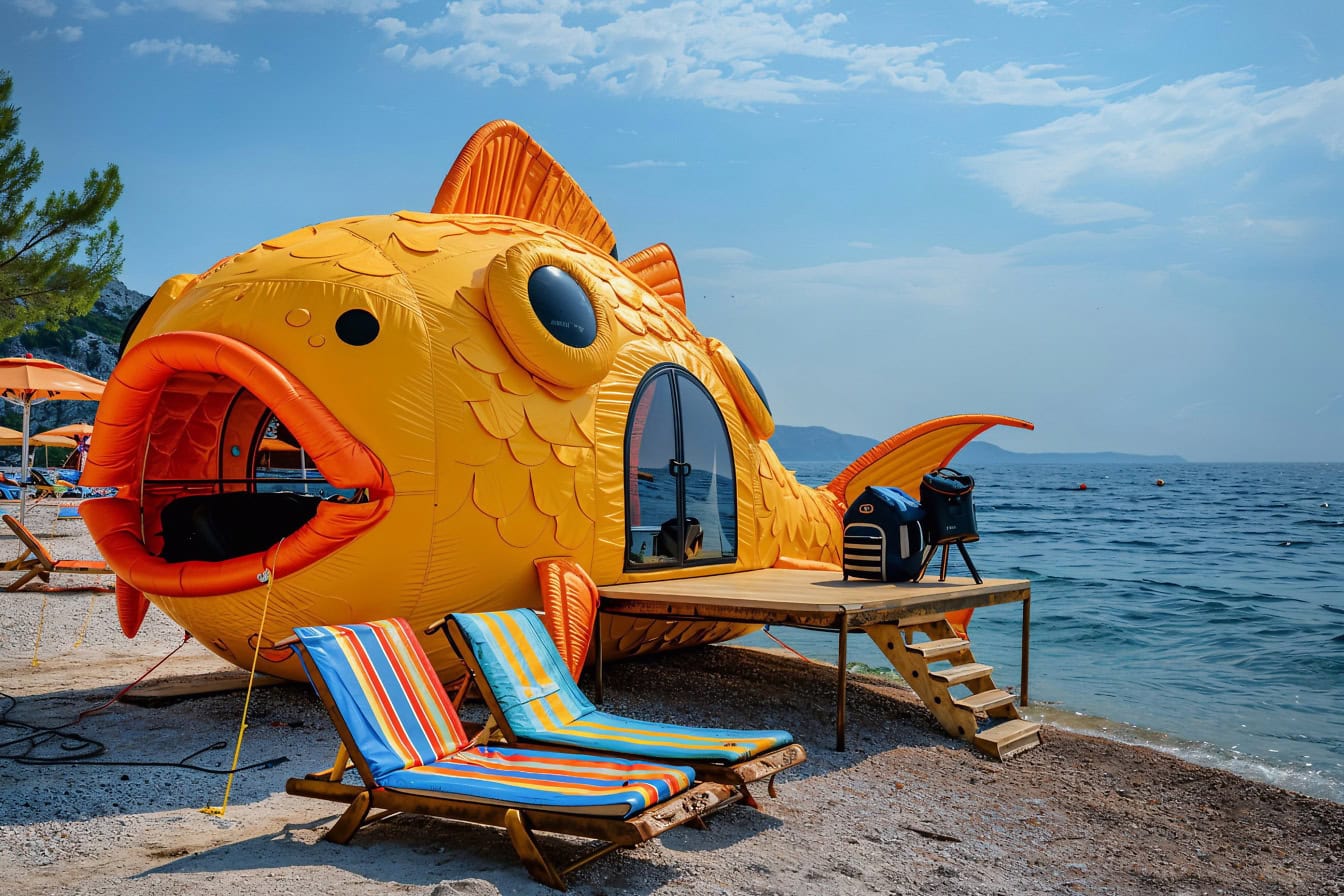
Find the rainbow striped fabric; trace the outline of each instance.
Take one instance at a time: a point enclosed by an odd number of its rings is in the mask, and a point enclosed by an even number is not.
[[[687,789],[695,775],[693,769],[654,763],[523,748],[469,747],[459,718],[418,641],[404,620],[395,619],[362,624],[299,628],[294,630],[321,676],[360,753],[366,758],[378,786],[406,790],[428,791],[441,796],[529,808],[546,808],[581,813],[627,817]]]
[[[736,763],[793,742],[792,734],[779,730],[735,730],[652,723],[598,711],[579,689],[535,612],[529,608],[506,611],[451,615],[461,628],[508,723],[519,740],[672,761]]]
[[[456,713],[425,654],[404,619],[393,619],[361,624],[297,628],[295,632],[321,673],[348,728],[377,780],[393,772],[438,761],[459,751],[468,741]]]

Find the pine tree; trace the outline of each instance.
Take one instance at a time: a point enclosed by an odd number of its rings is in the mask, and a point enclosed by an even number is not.
[[[54,330],[61,322],[88,312],[107,283],[121,271],[123,242],[115,219],[102,224],[123,190],[116,164],[101,171],[91,170],[80,191],[54,191],[40,204],[26,196],[43,173],[39,154],[18,139],[19,109],[11,103],[12,77],[0,70],[0,339],[8,338],[35,324]]]

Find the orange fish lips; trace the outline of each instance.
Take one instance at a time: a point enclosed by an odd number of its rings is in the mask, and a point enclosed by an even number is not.
[[[264,568],[277,578],[293,573],[340,549],[377,523],[390,509],[394,491],[389,473],[375,454],[350,433],[306,386],[264,353],[229,337],[203,332],[177,332],[147,338],[125,354],[113,372],[99,406],[93,442],[81,484],[118,490],[115,496],[88,502],[80,509],[98,546],[123,583],[140,592],[168,597],[193,597],[228,594],[257,587]],[[330,487],[353,497],[339,501],[269,491],[255,469],[262,441],[278,419]]]

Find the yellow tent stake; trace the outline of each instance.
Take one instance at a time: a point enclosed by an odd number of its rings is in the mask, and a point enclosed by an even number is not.
[[[44,592],[42,603],[40,610],[33,655],[31,662],[31,667],[36,667],[40,665],[38,657],[41,641],[48,598],[47,594]]]
[[[82,645],[94,610],[97,594],[95,593],[91,595],[89,606],[86,612],[86,616],[82,626],[74,643],[72,649],[77,649]]]
[[[230,794],[239,759],[244,734],[247,728],[247,718],[256,670],[274,576],[272,569],[264,566],[262,571],[258,576],[258,580],[266,583],[266,589],[246,692],[242,716],[222,802],[218,807],[208,806],[200,810],[206,814],[223,817],[226,813]],[[272,566],[277,555],[282,539],[276,546],[272,561]]]

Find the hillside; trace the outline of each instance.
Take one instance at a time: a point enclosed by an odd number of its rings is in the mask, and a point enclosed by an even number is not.
[[[106,380],[116,362],[123,331],[131,316],[150,297],[127,288],[122,282],[114,280],[103,291],[88,314],[68,321],[56,330],[33,329],[11,339],[0,341],[0,357],[21,357],[28,352],[39,358],[49,359],[82,373]],[[96,402],[49,401],[33,406],[31,431],[35,433],[73,422],[92,422],[96,409]],[[21,424],[21,410],[5,402],[0,408],[0,424],[18,429]]]

